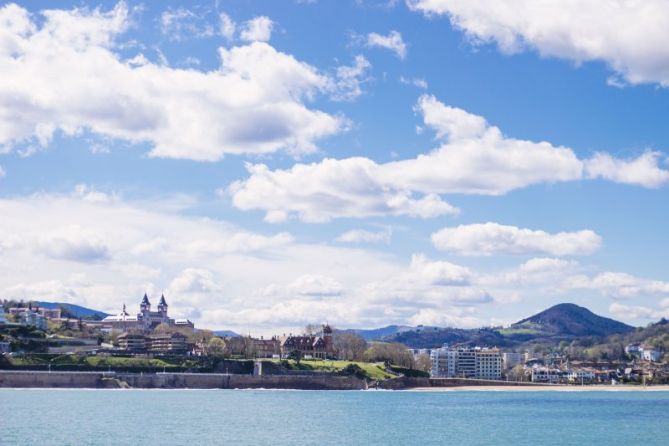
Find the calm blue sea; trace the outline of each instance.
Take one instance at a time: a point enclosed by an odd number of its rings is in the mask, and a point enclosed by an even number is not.
[[[156,390],[46,390],[0,389],[0,445],[346,445],[582,445],[664,445],[669,445],[669,392],[395,392],[373,391],[326,392],[312,391]]]

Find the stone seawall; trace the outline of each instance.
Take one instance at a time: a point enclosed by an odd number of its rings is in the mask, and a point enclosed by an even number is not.
[[[416,388],[445,387],[480,386],[545,386],[546,384],[533,383],[529,382],[513,382],[494,380],[486,380],[459,378],[431,378],[409,377],[401,377],[380,382],[378,387],[383,389],[392,390],[398,390]]]
[[[0,387],[30,388],[151,388],[234,389],[256,389],[260,388],[273,389],[328,390],[358,390],[367,388],[366,382],[355,377],[343,376],[328,376],[264,375],[258,376],[246,375],[170,373],[144,374],[103,373],[99,372],[54,372],[32,371],[0,371]]]

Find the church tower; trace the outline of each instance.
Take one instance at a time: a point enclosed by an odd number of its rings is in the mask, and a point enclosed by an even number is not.
[[[140,310],[142,313],[146,313],[150,312],[151,308],[151,306],[150,302],[146,293],[145,293],[140,305]]]
[[[158,305],[158,310],[161,314],[162,318],[165,320],[167,319],[168,305],[163,294]]]
[[[325,345],[325,349],[326,353],[330,355],[334,352],[333,343],[333,331],[331,327],[327,323],[322,326],[322,330],[323,340]]]

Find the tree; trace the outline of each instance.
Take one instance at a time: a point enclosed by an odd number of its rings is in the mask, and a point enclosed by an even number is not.
[[[518,364],[511,369],[508,374],[508,378],[513,381],[524,381],[525,379],[525,374],[523,365],[519,364]]]
[[[419,355],[418,356],[415,360],[415,368],[422,371],[427,372],[429,373],[432,367],[432,363],[429,355],[428,355],[424,353]]]
[[[367,342],[362,337],[350,332],[335,332],[333,339],[333,344],[337,358],[344,360],[354,360],[359,361],[364,360],[364,355],[367,348]]]
[[[297,363],[299,365],[301,360],[303,356],[301,351],[299,350],[294,350],[290,353],[289,358],[290,359],[294,359]]]
[[[226,352],[226,344],[224,340],[219,337],[212,337],[206,345],[206,354],[211,357],[218,358],[224,357]]]
[[[369,361],[374,362],[381,361],[390,363],[402,367],[411,368],[413,364],[413,356],[404,344],[397,343],[374,342],[370,344],[369,348],[365,351],[365,358]]]

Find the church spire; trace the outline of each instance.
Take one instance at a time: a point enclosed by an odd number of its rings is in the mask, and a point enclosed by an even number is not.
[[[145,293],[140,305],[140,311],[145,312],[149,312],[151,308],[151,306],[150,302],[146,293]]]

